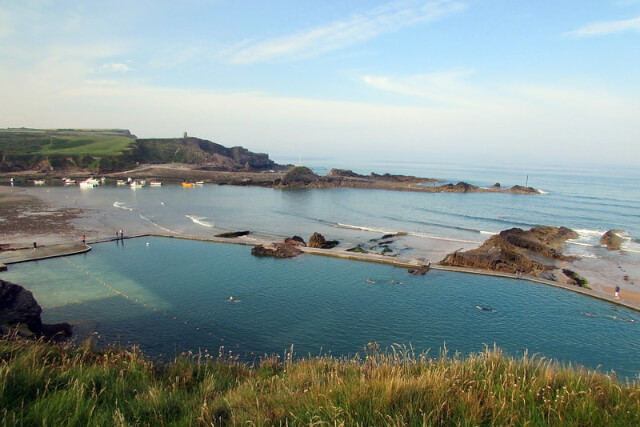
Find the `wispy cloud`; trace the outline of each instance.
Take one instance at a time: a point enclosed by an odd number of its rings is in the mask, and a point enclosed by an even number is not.
[[[576,30],[564,34],[570,36],[584,37],[604,35],[630,31],[640,32],[640,17],[630,19],[613,21],[607,21],[592,23],[584,26]]]
[[[102,67],[103,70],[115,72],[129,72],[134,70],[128,66],[128,65],[120,63],[111,63],[109,64],[104,64]]]
[[[472,104],[480,95],[478,89],[467,83],[466,78],[473,74],[474,70],[466,68],[457,68],[452,70],[398,77],[365,75],[361,78],[365,84],[384,91],[425,99],[441,105],[448,106],[456,105],[460,106]]]
[[[393,2],[361,14],[351,16],[350,18],[285,36],[267,40],[249,42],[238,46],[235,50],[228,50],[223,54],[229,62],[236,64],[247,64],[272,61],[282,61],[304,59],[357,44],[384,34],[397,31],[402,28],[424,22],[433,21],[445,15],[464,9],[466,4],[452,0],[446,0],[416,1],[409,1]]]

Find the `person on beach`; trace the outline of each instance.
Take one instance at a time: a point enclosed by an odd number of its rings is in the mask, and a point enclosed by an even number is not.
[[[82,238],[82,242],[83,246],[86,246],[86,237],[83,233]]]
[[[616,300],[620,300],[620,286],[618,285],[616,285],[615,290],[615,294],[614,292],[615,298]]]
[[[37,249],[37,242],[34,241],[33,244],[33,248],[34,250]]]

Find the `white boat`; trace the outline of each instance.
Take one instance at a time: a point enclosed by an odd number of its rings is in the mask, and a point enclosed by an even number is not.
[[[150,186],[162,186],[162,182],[158,181],[150,181]]]
[[[130,184],[130,186],[132,189],[141,188],[143,187],[143,184],[140,182],[136,180],[133,180]]]
[[[204,185],[204,181],[196,181],[195,184],[196,185],[200,186]]]
[[[98,184],[94,183],[95,180],[88,179],[79,183],[80,188],[92,188],[97,187]]]
[[[72,185],[76,183],[77,182],[73,179],[65,178],[63,178],[64,185]]]
[[[126,182],[123,180],[118,179],[117,182],[116,182],[118,186],[122,186],[126,185]]]
[[[43,185],[45,184],[45,180],[34,180],[34,185]]]

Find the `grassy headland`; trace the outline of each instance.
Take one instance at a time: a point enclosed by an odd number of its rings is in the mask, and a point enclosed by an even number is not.
[[[316,358],[294,361],[289,353],[264,359],[258,366],[250,367],[231,359],[221,350],[222,357],[185,356],[169,364],[152,363],[138,352],[114,349],[98,352],[87,342],[82,348],[5,338],[0,343],[0,416],[3,425],[234,425],[251,423],[261,425],[525,425],[640,425],[640,386],[637,382],[622,384],[609,376],[581,369],[558,367],[546,360],[527,357],[515,360],[494,349],[466,358],[445,356],[435,359],[400,349],[382,355],[375,343],[368,345],[361,356],[349,359]]]
[[[8,162],[15,164],[24,169],[38,168],[42,169],[75,167],[86,168],[92,170],[125,168],[136,164],[133,158],[136,147],[136,137],[126,130],[108,129],[95,130],[55,129],[0,129],[0,150],[2,154],[2,162]]]
[[[127,130],[107,129],[0,129],[0,170],[5,172],[65,170],[71,168],[85,169],[93,173],[129,170],[139,164],[168,163],[182,163],[206,167],[212,170],[230,170],[269,169],[277,165],[269,159],[267,154],[252,152],[242,147],[227,148],[213,142],[194,137],[170,138],[140,139]]]

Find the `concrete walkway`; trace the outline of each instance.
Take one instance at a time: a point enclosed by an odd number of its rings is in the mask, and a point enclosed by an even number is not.
[[[30,248],[7,250],[0,252],[0,270],[3,270],[3,264],[6,271],[6,265],[11,264],[29,261],[51,258],[76,254],[87,252],[92,248],[89,246],[84,246],[80,243],[67,243],[63,244],[40,246],[36,249]]]

